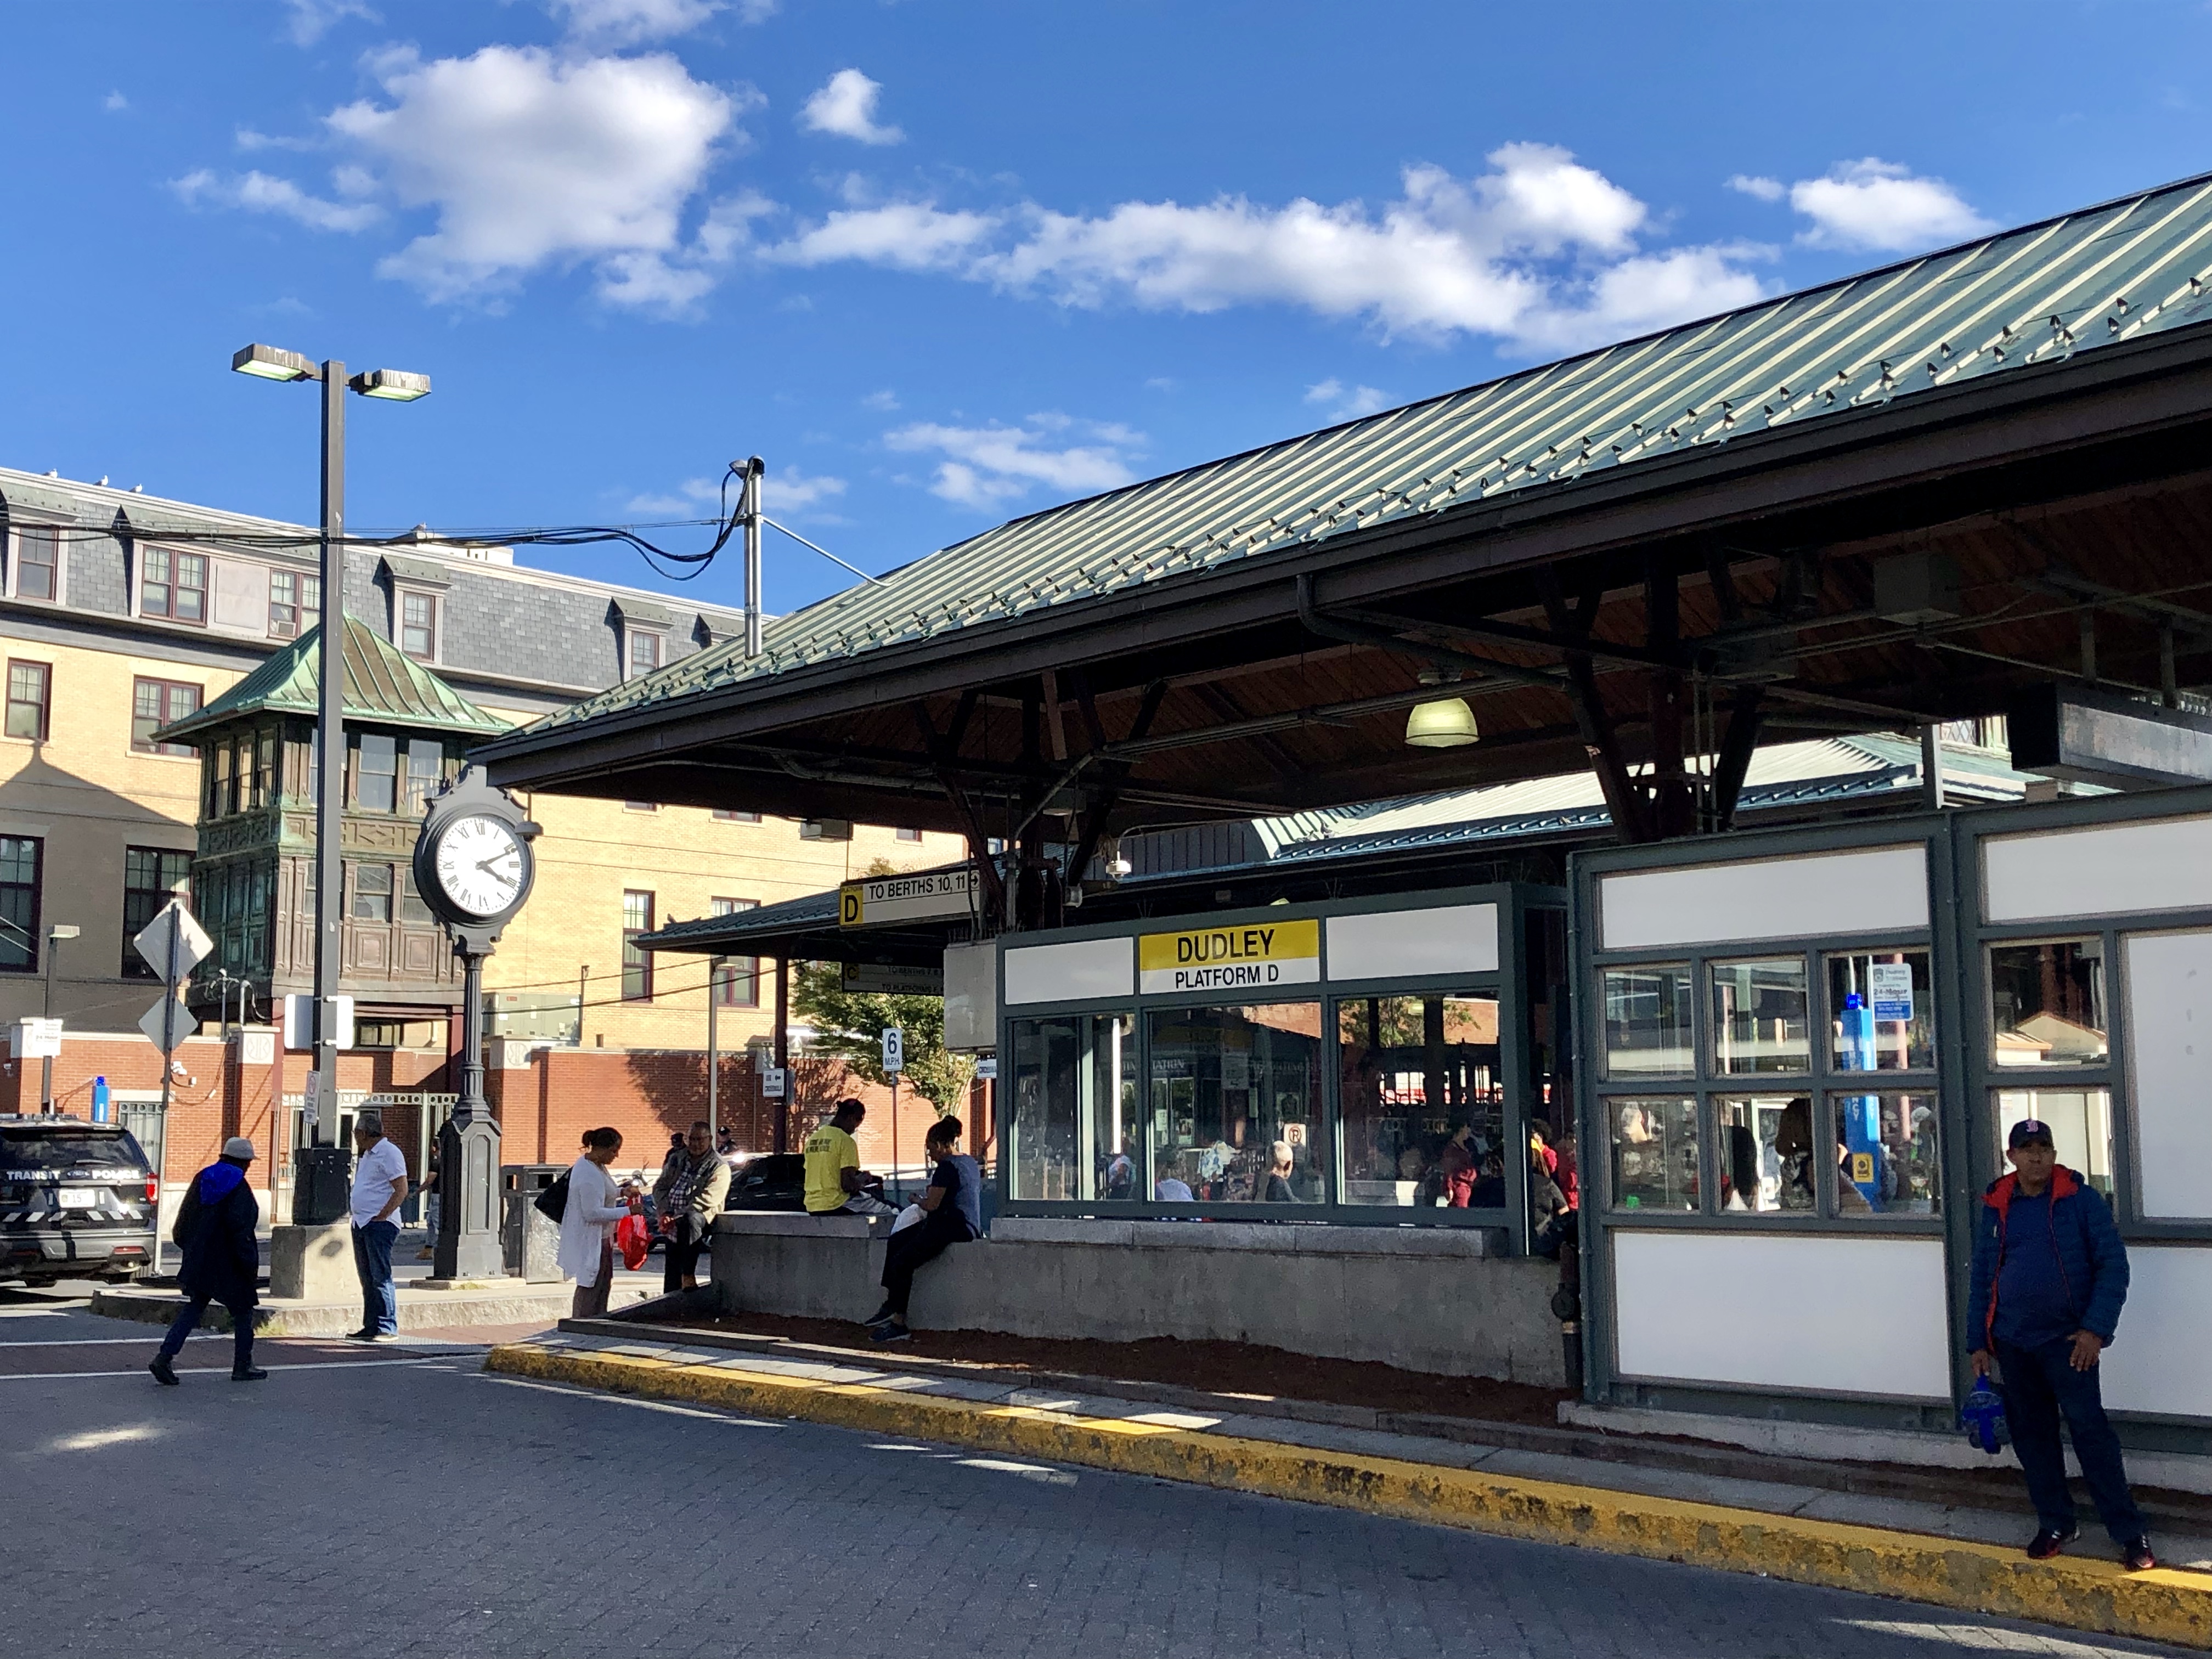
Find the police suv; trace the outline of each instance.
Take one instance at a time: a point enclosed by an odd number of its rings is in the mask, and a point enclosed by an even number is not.
[[[65,1117],[0,1115],[0,1279],[42,1286],[62,1279],[126,1279],[149,1261],[158,1212],[158,1182],[136,1139],[119,1127]]]

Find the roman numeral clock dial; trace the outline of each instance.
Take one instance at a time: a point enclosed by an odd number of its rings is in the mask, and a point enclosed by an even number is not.
[[[453,906],[471,915],[486,918],[500,915],[519,903],[526,880],[525,857],[520,842],[508,825],[489,816],[469,816],[458,818],[439,838],[433,867],[441,892]]]

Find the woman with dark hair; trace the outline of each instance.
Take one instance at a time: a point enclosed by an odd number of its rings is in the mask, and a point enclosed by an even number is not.
[[[600,1127],[584,1134],[582,1153],[568,1172],[568,1197],[562,1214],[557,1261],[562,1272],[576,1280],[572,1317],[598,1317],[607,1312],[612,1271],[612,1244],[615,1228],[624,1216],[640,1212],[642,1201],[634,1194],[624,1199],[607,1170],[623,1144],[618,1130]]]
[[[937,1164],[929,1186],[917,1201],[923,1215],[919,1222],[893,1231],[888,1242],[883,1279],[886,1300],[868,1322],[877,1342],[897,1342],[912,1339],[905,1317],[915,1271],[951,1245],[980,1237],[982,1227],[981,1172],[976,1160],[957,1151],[964,1127],[957,1115],[939,1118],[926,1136],[926,1151]]]

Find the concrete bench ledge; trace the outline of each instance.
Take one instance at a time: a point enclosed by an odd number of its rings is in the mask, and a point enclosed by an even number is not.
[[[1104,1245],[1182,1252],[1233,1250],[1341,1256],[1370,1255],[1476,1258],[1504,1254],[1503,1230],[1460,1227],[1344,1226],[1316,1223],[1208,1222],[1123,1218],[1000,1217],[993,1224],[992,1237],[1001,1241],[1042,1244]]]
[[[837,1214],[818,1217],[799,1212],[726,1211],[716,1218],[714,1231],[720,1234],[866,1240],[887,1236],[892,1218]]]

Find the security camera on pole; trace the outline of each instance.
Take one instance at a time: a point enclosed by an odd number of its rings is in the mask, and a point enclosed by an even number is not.
[[[479,768],[471,767],[429,802],[413,857],[415,884],[444,927],[465,970],[462,1049],[456,1106],[440,1135],[440,1228],[434,1243],[434,1284],[495,1278],[502,1269],[496,1187],[500,1134],[483,1097],[483,963],[507,924],[527,900],[535,877],[531,841],[541,831],[507,794],[488,783]]]

